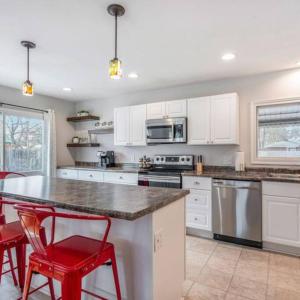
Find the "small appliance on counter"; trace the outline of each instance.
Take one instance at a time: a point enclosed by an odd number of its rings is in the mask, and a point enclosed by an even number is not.
[[[159,187],[174,188],[182,188],[182,177],[181,173],[185,171],[190,171],[194,169],[194,159],[193,155],[155,155],[153,161],[152,167],[148,170],[140,170],[138,173],[138,185],[143,186]]]
[[[97,156],[99,160],[98,166],[102,168],[116,167],[115,166],[115,158],[114,151],[98,151],[97,154]]]

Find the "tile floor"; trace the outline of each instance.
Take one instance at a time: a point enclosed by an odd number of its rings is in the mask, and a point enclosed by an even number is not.
[[[300,300],[300,258],[257,250],[250,248],[237,246],[210,240],[187,236],[187,279],[184,284],[183,291],[183,299],[188,300]],[[16,288],[12,284],[11,277],[4,275],[0,287],[0,299],[13,300],[20,296]],[[50,298],[42,294],[38,293],[29,298],[33,300],[47,300]]]
[[[184,284],[183,295],[184,300],[256,300],[300,300],[300,258],[263,251],[253,249],[215,241],[188,236],[187,239],[187,279]]]

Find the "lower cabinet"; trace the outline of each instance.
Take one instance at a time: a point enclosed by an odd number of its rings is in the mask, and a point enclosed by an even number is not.
[[[190,189],[190,194],[186,198],[186,226],[190,228],[199,229],[208,231],[212,231],[212,222],[211,199],[211,178],[201,177],[195,177],[187,176],[183,178],[183,189]],[[195,182],[198,184],[191,184]]]
[[[263,241],[287,246],[300,247],[300,184],[275,182],[263,182]]]
[[[118,172],[106,171],[108,172],[102,171],[92,171],[86,170],[66,169],[57,169],[57,177],[59,178],[74,179],[86,181],[104,182],[111,183],[122,184],[133,185],[137,185],[138,183],[138,174],[136,173],[130,173]]]

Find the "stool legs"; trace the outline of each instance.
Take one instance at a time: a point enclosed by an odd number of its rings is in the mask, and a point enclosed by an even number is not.
[[[121,300],[121,291],[119,281],[117,267],[116,259],[114,249],[112,255],[111,259],[112,263],[112,267],[114,279],[116,291],[117,297],[118,300]]]
[[[8,257],[8,261],[10,269],[14,283],[14,284],[16,287],[18,283],[17,282],[16,276],[14,270],[13,262],[12,258],[11,249],[6,249]],[[5,251],[3,247],[0,247],[0,281],[1,283],[3,269],[4,261],[4,253]]]
[[[48,278],[48,282],[50,291],[50,295],[52,300],[55,300],[55,296],[53,284],[53,280],[50,278]]]
[[[29,264],[27,272],[26,280],[23,292],[23,298],[21,299],[26,300],[28,299],[28,297],[31,284],[32,275],[33,269],[30,263]]]
[[[26,246],[25,244],[21,244],[16,246],[16,253],[18,269],[19,283],[21,290],[23,290],[24,286],[25,279],[26,265]]]
[[[62,283],[62,295],[61,300],[71,300],[69,299],[76,300],[80,300],[81,298],[81,278],[79,274],[73,273],[74,274],[70,274],[65,277]]]

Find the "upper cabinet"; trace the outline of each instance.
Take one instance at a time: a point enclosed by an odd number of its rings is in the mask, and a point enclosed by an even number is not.
[[[114,135],[114,145],[133,146],[137,146],[146,145],[145,132],[146,110],[146,105],[139,105],[135,106],[115,108],[114,113],[114,122],[115,126]]]
[[[230,93],[230,94],[226,94],[214,96],[196,98],[188,100],[188,144],[239,144],[239,102],[237,93]]]
[[[187,114],[186,109],[186,100],[173,100],[175,101],[160,102],[147,104],[147,119],[159,119],[163,118],[182,117],[186,117]]]

